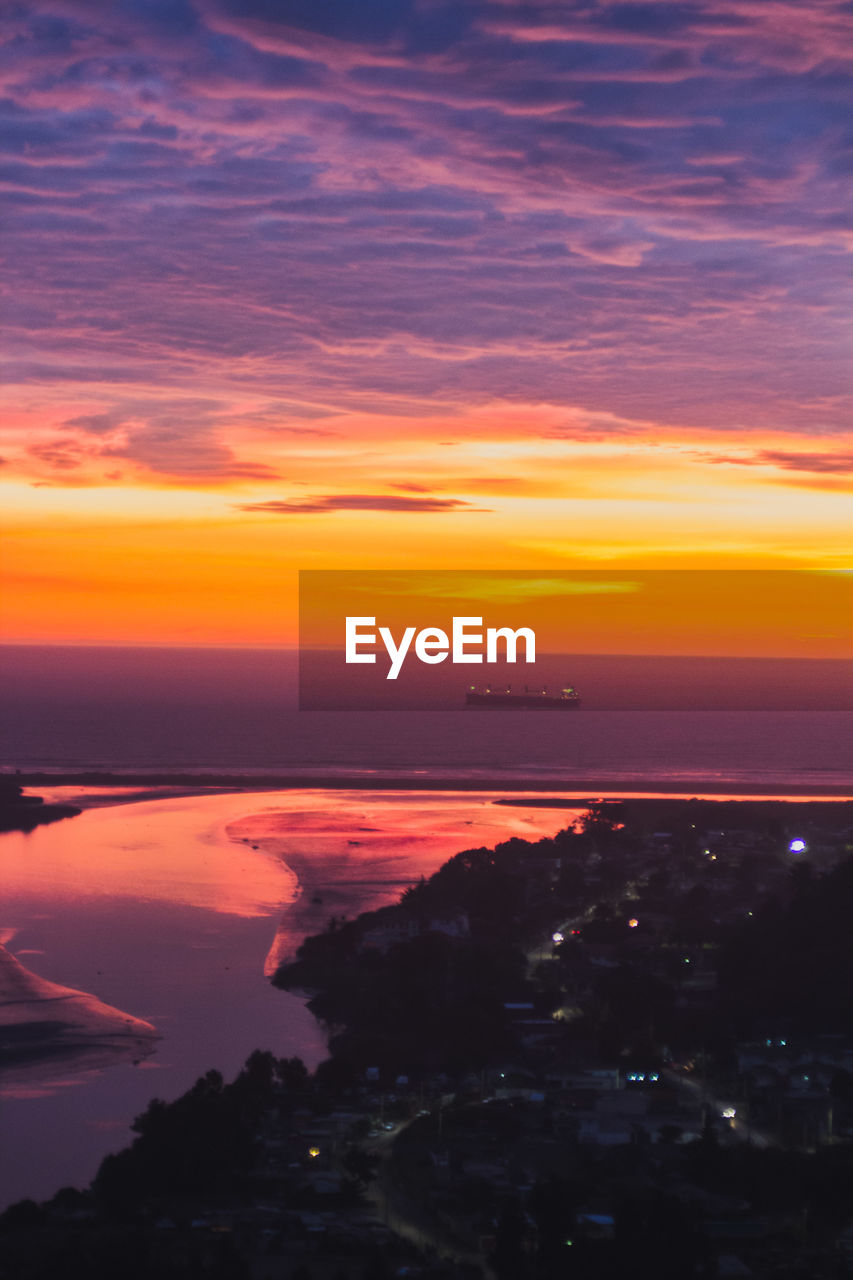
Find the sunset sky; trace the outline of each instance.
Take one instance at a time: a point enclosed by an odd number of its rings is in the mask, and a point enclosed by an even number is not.
[[[839,0],[669,0],[665,3],[477,0],[78,0],[10,6],[0,61],[5,212],[5,409],[2,433],[3,639],[24,642],[268,644],[294,641],[297,569],[848,568],[853,514],[851,330],[853,5]]]

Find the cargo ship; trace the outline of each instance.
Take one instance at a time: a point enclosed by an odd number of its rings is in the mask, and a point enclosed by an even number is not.
[[[482,689],[472,685],[468,689],[466,695],[466,706],[498,708],[503,709],[556,709],[565,710],[579,708],[581,700],[579,693],[571,686],[564,686],[558,694],[549,694],[547,686],[543,686],[538,692],[532,692],[525,686],[523,692],[513,692],[511,685],[502,691],[493,691],[489,684]]]

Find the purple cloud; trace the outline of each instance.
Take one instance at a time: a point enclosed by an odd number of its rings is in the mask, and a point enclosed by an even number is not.
[[[228,406],[252,396],[270,406],[269,430],[325,432],[314,419],[366,412],[415,417],[466,410],[492,401],[588,408],[615,420],[594,430],[606,437],[623,421],[655,422],[671,428],[842,433],[850,421],[845,268],[853,243],[848,191],[853,10],[842,0],[768,4],[763,0],[687,0],[683,3],[439,3],[423,0],[276,4],[265,0],[82,6],[74,0],[36,0],[13,7],[10,41],[0,53],[0,173],[8,192],[4,240],[11,298],[8,379],[104,402],[85,422],[72,414],[63,431],[103,439],[103,451],[166,474],[228,477],[261,474],[232,441]],[[126,405],[150,387],[153,399],[184,401],[213,385],[222,404],[127,416]]]
[[[731,465],[754,466],[775,466],[785,470],[822,475],[835,475],[842,476],[853,475],[853,452],[809,452],[763,449],[749,455],[703,455],[709,461]]]
[[[61,438],[52,443],[48,442],[31,446],[27,451],[29,455],[53,469],[60,470],[72,470],[80,466],[84,456],[80,449],[71,441]]]
[[[303,501],[273,500],[258,502],[234,504],[237,509],[250,513],[287,515],[292,514],[313,514],[337,511],[377,511],[401,513],[428,513],[462,511],[485,511],[459,499],[447,498],[386,495],[339,494],[325,496]]]

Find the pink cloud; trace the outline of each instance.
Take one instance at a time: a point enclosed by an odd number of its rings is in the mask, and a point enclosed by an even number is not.
[[[74,480],[75,460],[200,482],[290,476],[286,457],[306,441],[341,446],[341,431],[370,434],[383,416],[415,436],[437,412],[464,415],[487,403],[585,405],[616,419],[713,430],[840,431],[849,419],[844,271],[853,244],[844,133],[850,109],[846,64],[853,26],[849,5],[825,0],[807,6],[775,0],[695,0],[682,5],[591,5],[582,10],[555,3],[379,7],[287,5],[284,23],[265,5],[207,0],[198,7],[90,7],[54,0],[13,14],[14,56],[1,61],[10,335],[7,381],[70,401],[96,397],[101,407],[88,421],[47,421],[29,457],[38,479]],[[252,443],[259,432],[280,441],[281,467],[258,463]]]
[[[458,511],[483,511],[460,499],[395,495],[336,494],[301,501],[277,500],[235,504],[237,509],[249,513],[285,515],[319,514],[340,511],[373,511],[399,513],[444,513]]]

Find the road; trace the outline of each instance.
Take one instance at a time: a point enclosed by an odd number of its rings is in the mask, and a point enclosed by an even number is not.
[[[480,1253],[465,1246],[440,1224],[436,1222],[430,1213],[404,1190],[394,1167],[394,1144],[401,1133],[411,1124],[411,1119],[398,1127],[393,1133],[383,1133],[370,1143],[370,1149],[378,1154],[380,1159],[376,1180],[368,1187],[367,1197],[379,1216],[392,1230],[410,1241],[421,1250],[430,1251],[442,1258],[479,1267],[486,1280],[496,1280],[495,1274]]]
[[[664,1069],[663,1074],[665,1079],[680,1089],[689,1093],[711,1111],[715,1117],[722,1118],[723,1111],[729,1106],[735,1106],[715,1097],[704,1082],[671,1069]],[[766,1149],[780,1146],[777,1141],[750,1124],[745,1120],[736,1114],[729,1122],[732,1130],[743,1140],[757,1148]]]

